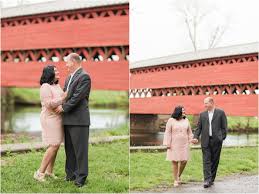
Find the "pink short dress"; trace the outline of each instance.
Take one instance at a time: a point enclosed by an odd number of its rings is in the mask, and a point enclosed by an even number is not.
[[[167,153],[166,160],[173,161],[185,161],[189,160],[190,151],[190,146],[189,146],[193,137],[193,135],[189,121],[187,118],[179,120],[173,119],[175,118],[170,118],[167,123],[165,132],[164,136],[163,145],[164,145],[171,148],[167,149]]]
[[[45,83],[41,85],[40,92],[40,96],[42,108],[40,116],[40,120],[42,129],[42,140],[44,144],[49,145],[59,145],[63,142],[64,138],[64,134],[61,115],[54,112],[54,109],[61,105],[62,103],[62,97],[63,91],[60,86],[61,85],[55,84],[52,85]]]

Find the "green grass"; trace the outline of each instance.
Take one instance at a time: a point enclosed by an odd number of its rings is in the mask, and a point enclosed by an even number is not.
[[[129,135],[129,128],[128,124],[124,124],[116,128],[112,129],[105,130],[101,130],[97,132],[92,133],[91,136],[92,137],[103,137],[114,136],[118,136]]]
[[[172,186],[172,180],[171,161],[165,161],[166,152],[140,152],[130,153],[130,189],[134,191],[135,190],[146,190],[154,188],[160,185],[167,187]],[[248,172],[252,172],[254,173],[258,171],[258,151],[257,147],[248,147],[246,148],[223,148],[222,150],[220,162],[217,177],[221,177],[235,173]],[[182,176],[183,181],[203,181],[202,158],[202,154],[200,149],[191,150],[191,160],[187,164],[186,168]]]
[[[71,193],[69,192],[78,193],[87,193],[92,192],[96,193],[109,192],[128,192],[129,180],[128,162],[129,158],[128,149],[128,140],[123,141],[119,141],[109,144],[90,145],[89,150],[89,169],[88,184],[81,188],[75,187],[72,182],[68,182],[64,181],[65,173],[64,169],[65,155],[63,146],[59,151],[54,170],[54,172],[58,175],[59,179],[55,180],[48,179],[47,182],[41,183],[38,182],[33,179],[33,173],[39,166],[44,152],[32,152],[24,154],[10,154],[1,158],[5,165],[2,166],[1,171],[1,192],[24,192],[34,193],[39,192],[43,193],[47,192],[56,193]]]
[[[120,91],[100,90],[92,90],[90,94],[90,96],[89,105],[95,107],[128,107],[128,92],[126,91]],[[40,88],[11,88],[11,94],[13,95],[15,103],[26,104],[40,104],[39,89]]]
[[[37,88],[11,88],[11,93],[13,96],[16,103],[29,104],[40,104],[39,89]]]
[[[117,91],[99,90],[92,90],[90,96],[90,102],[89,100],[90,106],[97,107],[128,107],[129,102],[128,97],[128,92],[126,91]]]
[[[240,117],[236,116],[234,117],[228,117],[228,123],[229,129],[235,130],[238,131],[238,129],[258,129],[258,118],[254,117]]]

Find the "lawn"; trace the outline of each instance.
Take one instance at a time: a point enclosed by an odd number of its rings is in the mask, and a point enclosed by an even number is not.
[[[54,193],[71,193],[69,192],[78,193],[87,193],[94,192],[92,193],[115,192],[115,193],[122,192],[128,192],[129,182],[129,172],[128,168],[129,164],[128,143],[128,139],[123,141],[118,141],[113,143],[107,144],[90,145],[89,150],[89,169],[88,184],[81,188],[75,187],[73,183],[64,181],[65,174],[64,167],[65,156],[63,147],[59,150],[54,171],[59,178],[56,180],[48,179],[47,182],[41,183],[38,182],[33,179],[33,173],[39,166],[44,152],[32,152],[21,154],[10,154],[7,156],[2,156],[1,179],[1,192],[13,192],[34,193],[39,192],[43,193],[47,192]]]
[[[172,187],[172,179],[171,162],[165,160],[166,152],[134,152],[130,154],[130,190],[134,191],[138,191],[147,190],[163,185],[165,187]],[[217,177],[221,177],[235,173],[239,173],[243,172],[254,173],[258,171],[258,151],[257,147],[249,147],[245,148],[223,148],[221,156]],[[200,149],[193,149],[191,152],[191,159],[187,165],[185,170],[182,176],[182,181],[203,181],[202,160],[202,154]]]

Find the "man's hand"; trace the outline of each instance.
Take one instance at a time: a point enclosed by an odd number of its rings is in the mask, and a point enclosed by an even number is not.
[[[198,143],[198,139],[195,138],[191,140],[191,143],[196,144]]]
[[[54,111],[58,114],[62,113],[63,112],[65,111],[63,110],[62,106],[58,106]]]

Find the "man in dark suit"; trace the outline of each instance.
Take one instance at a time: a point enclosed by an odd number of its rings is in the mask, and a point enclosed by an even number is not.
[[[88,106],[89,97],[91,86],[91,80],[89,75],[82,69],[81,64],[81,59],[79,55],[75,53],[72,53],[65,57],[66,65],[70,74],[70,75],[66,80],[64,89],[67,93],[67,97],[65,103],[56,110],[58,112],[63,114],[63,120],[65,139],[65,143],[66,163],[65,168],[67,181],[74,181],[75,185],[79,187],[83,186],[85,184],[88,173],[88,146],[89,136],[90,116]]]
[[[223,140],[225,140],[227,133],[227,118],[224,111],[215,107],[214,101],[212,97],[208,97],[204,99],[204,103],[206,110],[200,114],[197,129],[194,134],[193,143],[198,143],[199,136],[201,135],[201,145],[203,156],[203,164],[204,184],[204,188],[207,188],[214,184],[214,182],[216,175],[219,162],[220,156]]]

